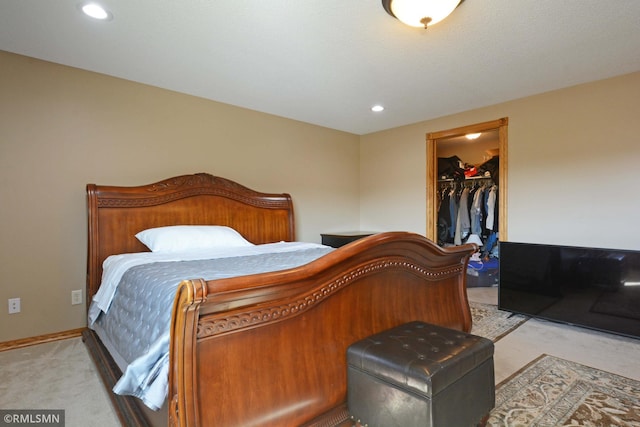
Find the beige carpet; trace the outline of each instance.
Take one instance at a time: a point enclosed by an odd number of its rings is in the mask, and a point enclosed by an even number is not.
[[[96,369],[80,337],[33,346],[0,352],[0,409],[60,409],[65,411],[65,427],[73,427],[99,426],[104,427],[120,425]]]
[[[599,427],[640,427],[640,382],[559,358],[547,355],[543,355],[497,386],[496,406],[492,413],[487,425],[517,427],[522,426],[543,427],[570,426]]]
[[[498,309],[496,305],[474,302],[470,302],[470,305],[473,321],[471,333],[480,336],[496,341],[512,331],[526,321],[528,317],[523,316],[504,311]]]

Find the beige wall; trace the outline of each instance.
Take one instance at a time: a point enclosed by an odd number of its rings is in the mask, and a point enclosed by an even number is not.
[[[291,193],[294,200],[298,240],[319,242],[321,231],[357,229],[359,218],[358,186],[359,136],[277,117],[0,51],[0,281],[0,342],[83,327],[85,323],[85,305],[70,306],[71,290],[85,288],[86,242],[86,216],[85,187],[86,183],[133,185],[151,183],[163,178],[186,173],[207,172],[232,179],[259,191]],[[21,297],[22,313],[7,315],[7,298]]]
[[[508,138],[508,239],[514,241],[640,249],[640,204],[639,189],[640,138],[637,133],[640,110],[640,72],[582,85],[367,135],[361,137],[360,171],[361,228],[377,230],[405,229],[424,234],[426,229],[426,151],[425,134],[505,117],[509,117]]]

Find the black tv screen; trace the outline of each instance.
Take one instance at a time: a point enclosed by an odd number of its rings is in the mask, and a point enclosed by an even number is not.
[[[500,265],[498,306],[502,310],[624,335],[640,338],[640,251],[564,246],[511,242],[499,242]]]

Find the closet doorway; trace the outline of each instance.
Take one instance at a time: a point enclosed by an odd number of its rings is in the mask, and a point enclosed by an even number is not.
[[[444,224],[441,208],[445,191],[456,188],[461,192],[464,188],[476,190],[481,186],[491,185],[496,190],[493,214],[498,225],[493,227],[493,234],[484,227],[482,237],[483,245],[490,234],[493,247],[497,246],[497,239],[507,240],[508,150],[508,118],[502,118],[497,120],[440,131],[427,134],[427,237],[443,246],[464,243],[471,234],[478,234],[472,230],[460,233],[459,228],[454,234],[455,217],[448,224]],[[466,172],[461,177],[459,168],[454,177],[442,173],[443,160],[456,157],[461,160],[460,168]],[[466,139],[468,134],[482,134],[475,140]],[[484,162],[486,167],[475,173],[471,166],[483,166]],[[446,240],[442,238],[448,228],[450,233]],[[495,166],[491,173],[485,172],[490,166]],[[438,165],[440,157],[440,172]],[[483,215],[488,216],[486,210]]]

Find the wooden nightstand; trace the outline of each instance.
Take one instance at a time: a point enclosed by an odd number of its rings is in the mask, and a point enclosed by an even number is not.
[[[351,232],[347,232],[329,233],[321,234],[322,244],[336,248],[343,246],[358,239],[375,234],[375,232],[357,231],[353,231]]]

